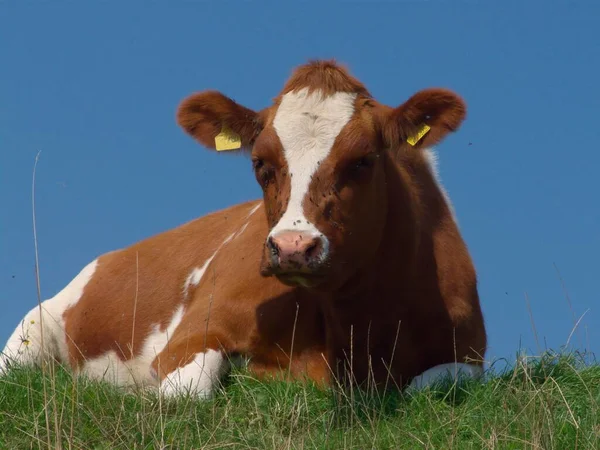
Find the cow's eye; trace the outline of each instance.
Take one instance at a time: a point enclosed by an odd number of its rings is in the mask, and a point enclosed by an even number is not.
[[[367,169],[373,167],[378,156],[378,155],[374,153],[370,153],[355,161],[354,166],[355,169],[358,170]]]
[[[257,180],[262,187],[265,188],[269,185],[272,180],[274,176],[274,171],[272,166],[266,163],[261,159],[257,158],[252,160],[253,168]]]
[[[370,179],[370,175],[372,174],[372,170],[376,163],[377,159],[379,156],[378,154],[373,152],[364,155],[349,162],[345,171],[345,175],[348,177],[348,181],[352,180],[356,182],[366,181]]]
[[[254,171],[257,171],[261,169],[264,165],[264,161],[261,159],[260,159],[257,158],[252,160],[253,168]]]

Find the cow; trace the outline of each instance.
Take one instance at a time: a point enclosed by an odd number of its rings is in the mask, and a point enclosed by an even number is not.
[[[242,364],[258,379],[283,376],[324,386],[334,385],[402,389],[427,387],[444,375],[479,377],[483,372],[487,341],[474,264],[460,232],[451,202],[439,179],[434,146],[459,129],[466,116],[466,103],[457,93],[443,87],[419,90],[396,108],[378,102],[348,68],[334,60],[312,60],[296,67],[271,105],[257,112],[212,89],[195,93],[182,100],[175,116],[180,127],[205,148],[224,152],[242,152],[248,155],[263,197],[211,213],[93,260],[62,290],[27,313],[3,348],[2,370],[13,364],[36,365],[53,358],[77,373],[123,386],[145,385],[168,397],[188,393],[198,398],[209,398],[233,365]]]

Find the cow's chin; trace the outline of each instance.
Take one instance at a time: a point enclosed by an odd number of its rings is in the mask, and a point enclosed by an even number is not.
[[[279,270],[268,263],[263,263],[261,266],[260,272],[263,277],[274,277],[284,284],[291,287],[316,288],[326,283],[328,278],[326,274],[322,273],[315,273],[299,271],[285,271]]]
[[[325,287],[330,284],[331,278],[331,274],[324,271],[313,272],[300,270],[296,271],[283,270],[272,264],[268,257],[266,257],[261,261],[260,270],[260,274],[264,277],[274,277],[286,286],[313,289],[327,288]]]
[[[282,283],[288,286],[293,287],[300,287],[313,289],[317,288],[322,285],[326,282],[326,276],[315,275],[304,273],[282,273],[273,275]]]

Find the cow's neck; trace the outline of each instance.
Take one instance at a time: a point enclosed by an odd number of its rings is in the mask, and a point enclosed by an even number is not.
[[[384,296],[368,298],[375,291],[390,291],[388,285],[394,286],[393,293],[402,292],[402,285],[410,284],[414,280],[420,265],[422,246],[430,228],[424,221],[424,216],[421,205],[421,194],[419,189],[409,185],[413,183],[413,172],[420,169],[413,166],[406,166],[411,161],[404,161],[400,164],[389,156],[386,162],[387,210],[387,217],[382,238],[375,256],[360,269],[338,290],[330,296],[331,307],[335,310],[339,309],[348,312],[356,308],[361,314],[370,309],[380,310],[379,303],[386,303],[390,300]]]
[[[421,254],[431,250],[431,238],[421,205],[422,190],[408,188],[407,184],[413,183],[414,171],[429,170],[426,166],[419,167],[421,161],[402,161],[402,165],[388,156],[386,175],[388,190],[388,211],[384,234],[376,256],[372,262],[364,267],[339,290],[324,301],[328,352],[331,360],[344,358],[351,347],[358,361],[367,351],[372,358],[391,357],[394,351],[391,347],[395,343],[402,318],[413,315],[413,309],[420,307],[414,304],[414,294],[423,288],[419,281],[427,270],[434,270],[425,263],[428,259]],[[360,371],[364,369],[356,366],[354,377],[363,379],[369,375]],[[377,373],[377,362],[373,361],[374,369]],[[404,347],[397,352],[406,352]],[[386,369],[379,367],[379,373]],[[395,361],[399,355],[394,355]]]

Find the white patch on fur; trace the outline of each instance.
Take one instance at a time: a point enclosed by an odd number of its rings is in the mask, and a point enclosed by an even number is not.
[[[212,397],[216,385],[229,369],[230,365],[229,362],[220,351],[214,350],[208,350],[206,353],[202,352],[196,354],[192,362],[171,372],[160,384],[160,392],[167,397],[189,394],[194,397],[204,399]]]
[[[463,363],[448,363],[446,364],[442,364],[432,367],[413,379],[409,385],[409,389],[414,389],[419,390],[433,385],[437,382],[446,379],[446,377],[450,377],[453,381],[464,377],[469,378],[479,378],[483,373],[483,369],[479,366]]]
[[[263,202],[258,202],[258,204],[252,208],[247,216],[248,219],[259,209],[262,203]]]
[[[32,365],[40,363],[43,357],[57,359],[63,363],[68,363],[68,356],[67,337],[65,333],[64,312],[79,301],[87,284],[92,277],[96,269],[98,260],[96,259],[83,268],[80,272],[69,284],[53,297],[44,301],[41,305],[42,313],[40,322],[40,307],[36,306],[27,313],[10,337],[0,357],[0,373],[4,370],[10,361],[25,365]],[[44,354],[42,354],[41,335],[43,325],[44,349]]]
[[[458,222],[454,208],[449,196],[446,190],[442,184],[441,178],[439,174],[438,163],[438,158],[436,153],[432,147],[427,149],[423,150],[427,161],[437,185],[445,199],[445,200],[448,205],[451,214],[454,221],[458,226]]]
[[[186,279],[184,283],[183,290],[183,295],[184,301],[187,299],[190,287],[197,286],[200,282],[203,276],[209,265],[223,246],[233,239],[236,233],[232,233],[231,235],[226,238],[213,254],[213,255],[206,260],[202,267],[197,267],[193,269]]]
[[[327,97],[317,90],[309,94],[308,88],[284,94],[275,116],[273,124],[281,142],[288,167],[291,184],[290,198],[285,212],[270,234],[272,236],[285,231],[296,231],[322,237],[324,241],[324,255],[326,255],[328,244],[327,238],[311,223],[307,220],[303,206],[311,180],[321,163],[329,154],[337,136],[352,117],[355,109],[354,105],[356,93],[339,92]]]
[[[184,284],[183,293],[183,297],[186,301],[188,296],[189,288],[193,286],[197,286],[200,282],[209,264],[213,260],[219,250],[217,249],[210,258],[208,258],[202,267],[197,267],[193,269],[187,278]]]
[[[238,237],[243,233],[249,224],[249,222],[248,222],[244,224],[238,232],[235,237],[237,238]]]
[[[160,329],[160,325],[156,323],[153,327],[153,331],[147,336],[142,349],[140,358],[146,358],[150,364],[167,345],[170,339],[182,320],[184,315],[185,309],[184,305],[180,305],[174,313],[168,326],[162,332]]]
[[[90,378],[102,380],[120,386],[129,386],[136,384],[156,386],[157,382],[156,376],[151,369],[151,365],[157,355],[164,350],[184,315],[184,306],[180,305],[175,311],[168,326],[161,332],[159,323],[153,325],[153,329],[147,336],[138,355],[130,360],[123,361],[116,352],[112,350],[99,357],[85,361],[80,373]],[[127,357],[130,350],[127,348],[120,351]]]
[[[246,229],[249,225],[251,216],[256,212],[261,205],[261,201],[255,206],[253,207],[247,216],[248,222],[245,223],[241,228],[235,235],[234,239],[239,237]]]

